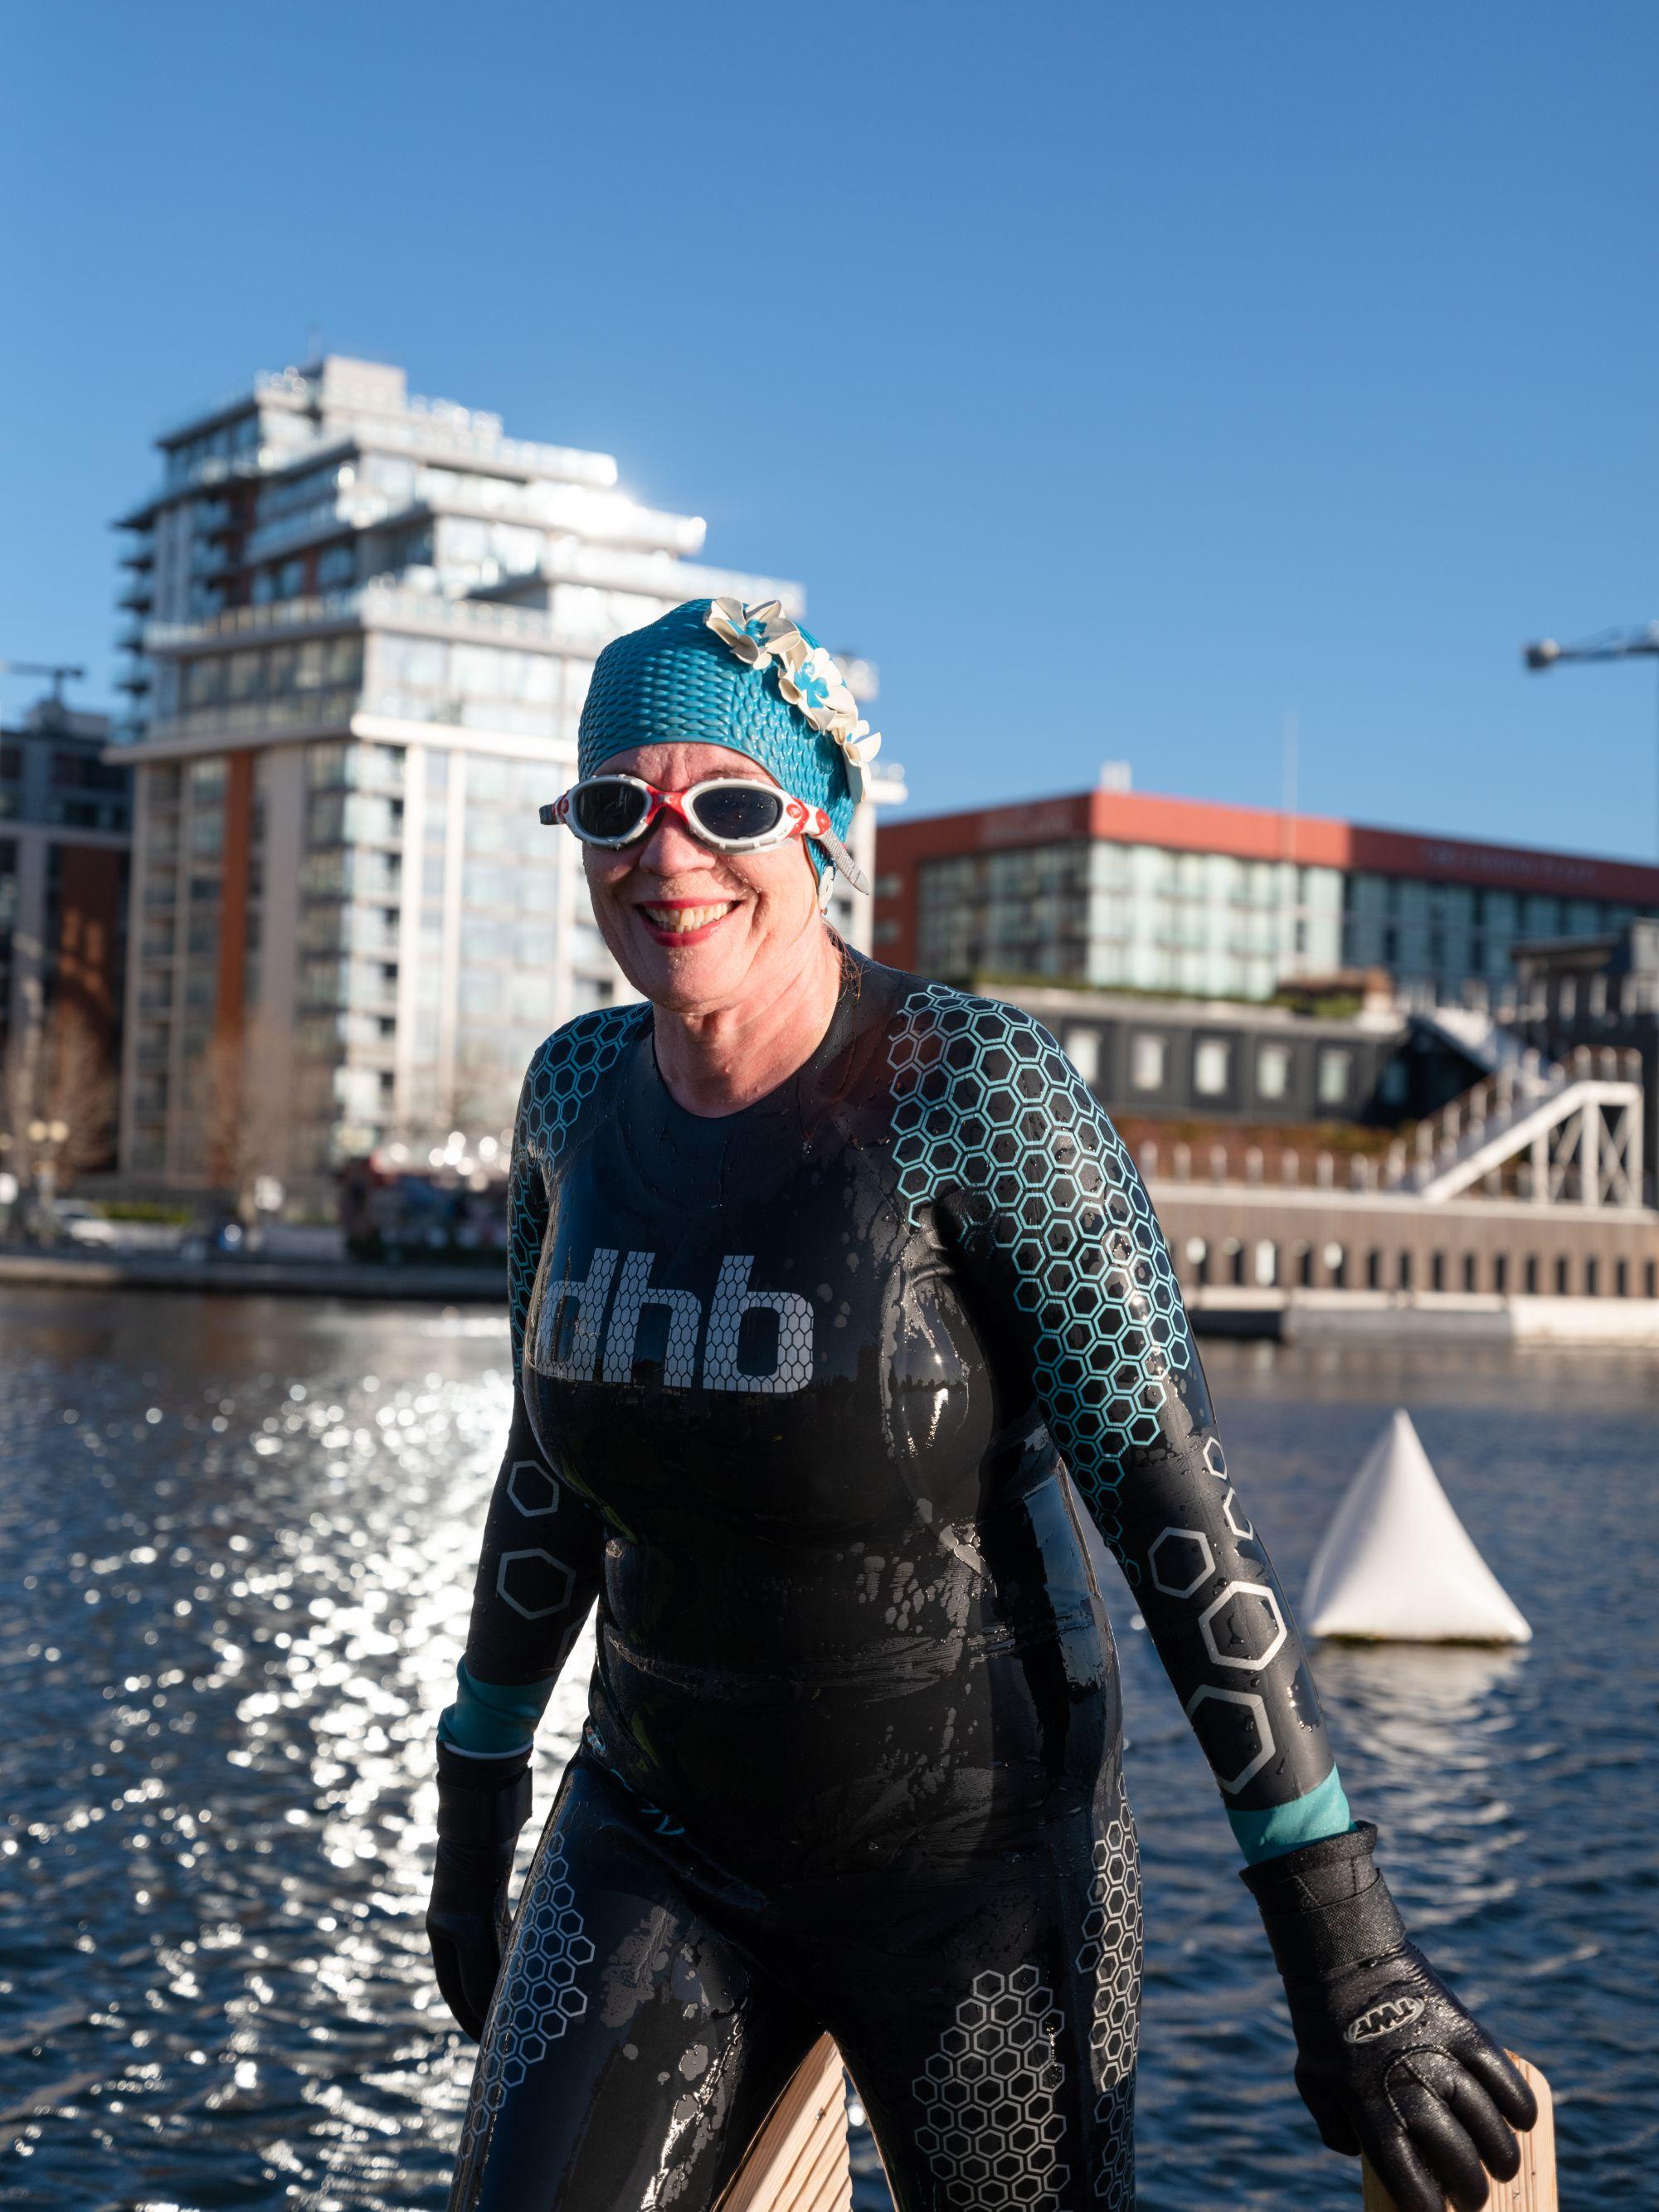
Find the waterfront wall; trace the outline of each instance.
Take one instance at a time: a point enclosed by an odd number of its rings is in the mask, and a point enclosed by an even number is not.
[[[1659,1297],[1659,1212],[1650,1209],[1462,1198],[1430,1205],[1410,1195],[1316,1186],[1189,1182],[1152,1173],[1149,1187],[1184,1291],[1189,1294],[1215,1289],[1472,1294],[1653,1299]]]

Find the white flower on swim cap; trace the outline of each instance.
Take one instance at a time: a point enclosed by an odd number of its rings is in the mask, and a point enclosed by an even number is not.
[[[761,671],[776,659],[780,693],[817,732],[831,738],[842,752],[854,803],[864,798],[868,783],[864,769],[879,750],[881,739],[858,714],[857,703],[836,662],[823,647],[810,645],[795,623],[783,616],[779,600],[750,605],[727,597],[713,599],[703,620],[739,659]]]
[[[865,773],[866,766],[878,753],[882,742],[880,733],[871,731],[867,722],[860,719],[850,733],[830,732],[843,755],[851,793],[855,805],[861,802],[866,793],[868,779]]]
[[[799,654],[781,653],[779,690],[814,728],[841,741],[852,736],[859,719],[856,702],[835,660],[823,646],[807,647],[801,639]]]
[[[775,654],[781,657],[785,647],[801,644],[797,626],[783,615],[781,602],[775,599],[750,605],[731,598],[714,599],[704,618],[706,626],[720,636],[738,658],[750,666],[763,669]]]

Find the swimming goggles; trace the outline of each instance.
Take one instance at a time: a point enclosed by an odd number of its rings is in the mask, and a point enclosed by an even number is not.
[[[738,853],[764,850],[797,836],[821,842],[836,865],[864,888],[862,874],[833,831],[826,809],[812,807],[772,786],[748,778],[710,778],[674,793],[665,792],[635,775],[619,772],[586,777],[538,811],[543,823],[565,825],[586,843],[610,849],[621,848],[647,836],[663,811],[674,814],[694,838],[717,852]]]

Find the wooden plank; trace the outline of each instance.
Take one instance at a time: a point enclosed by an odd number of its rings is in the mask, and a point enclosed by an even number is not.
[[[828,2035],[820,2038],[778,2100],[721,2198],[716,2212],[851,2212],[851,2188],[844,2076],[840,2053]]]
[[[1553,2103],[1550,2087],[1540,2071],[1513,2051],[1510,2055],[1532,2088],[1539,2104],[1539,2119],[1531,2132],[1518,2136],[1522,2156],[1521,2170],[1512,2183],[1492,2181],[1487,2212],[1558,2212]],[[1393,2201],[1366,2160],[1363,2166],[1363,2212],[1397,2212]]]

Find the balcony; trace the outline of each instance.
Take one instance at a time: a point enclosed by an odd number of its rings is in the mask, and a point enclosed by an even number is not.
[[[120,608],[140,613],[147,613],[153,605],[153,590],[148,580],[141,576],[136,576],[125,588],[117,601]]]
[[[158,744],[212,738],[244,738],[273,733],[311,736],[347,732],[360,697],[356,685],[300,690],[271,697],[204,706],[151,724],[145,733],[148,742]]]
[[[250,563],[269,559],[309,541],[338,536],[374,526],[392,511],[394,501],[383,493],[354,492],[315,502],[296,512],[260,522],[246,540],[244,556]]]
[[[264,636],[280,638],[307,630],[329,631],[359,626],[473,641],[517,644],[592,659],[599,650],[596,641],[569,636],[544,611],[369,583],[352,590],[234,608],[194,623],[152,622],[146,628],[145,650],[158,654],[188,653],[246,643]]]

